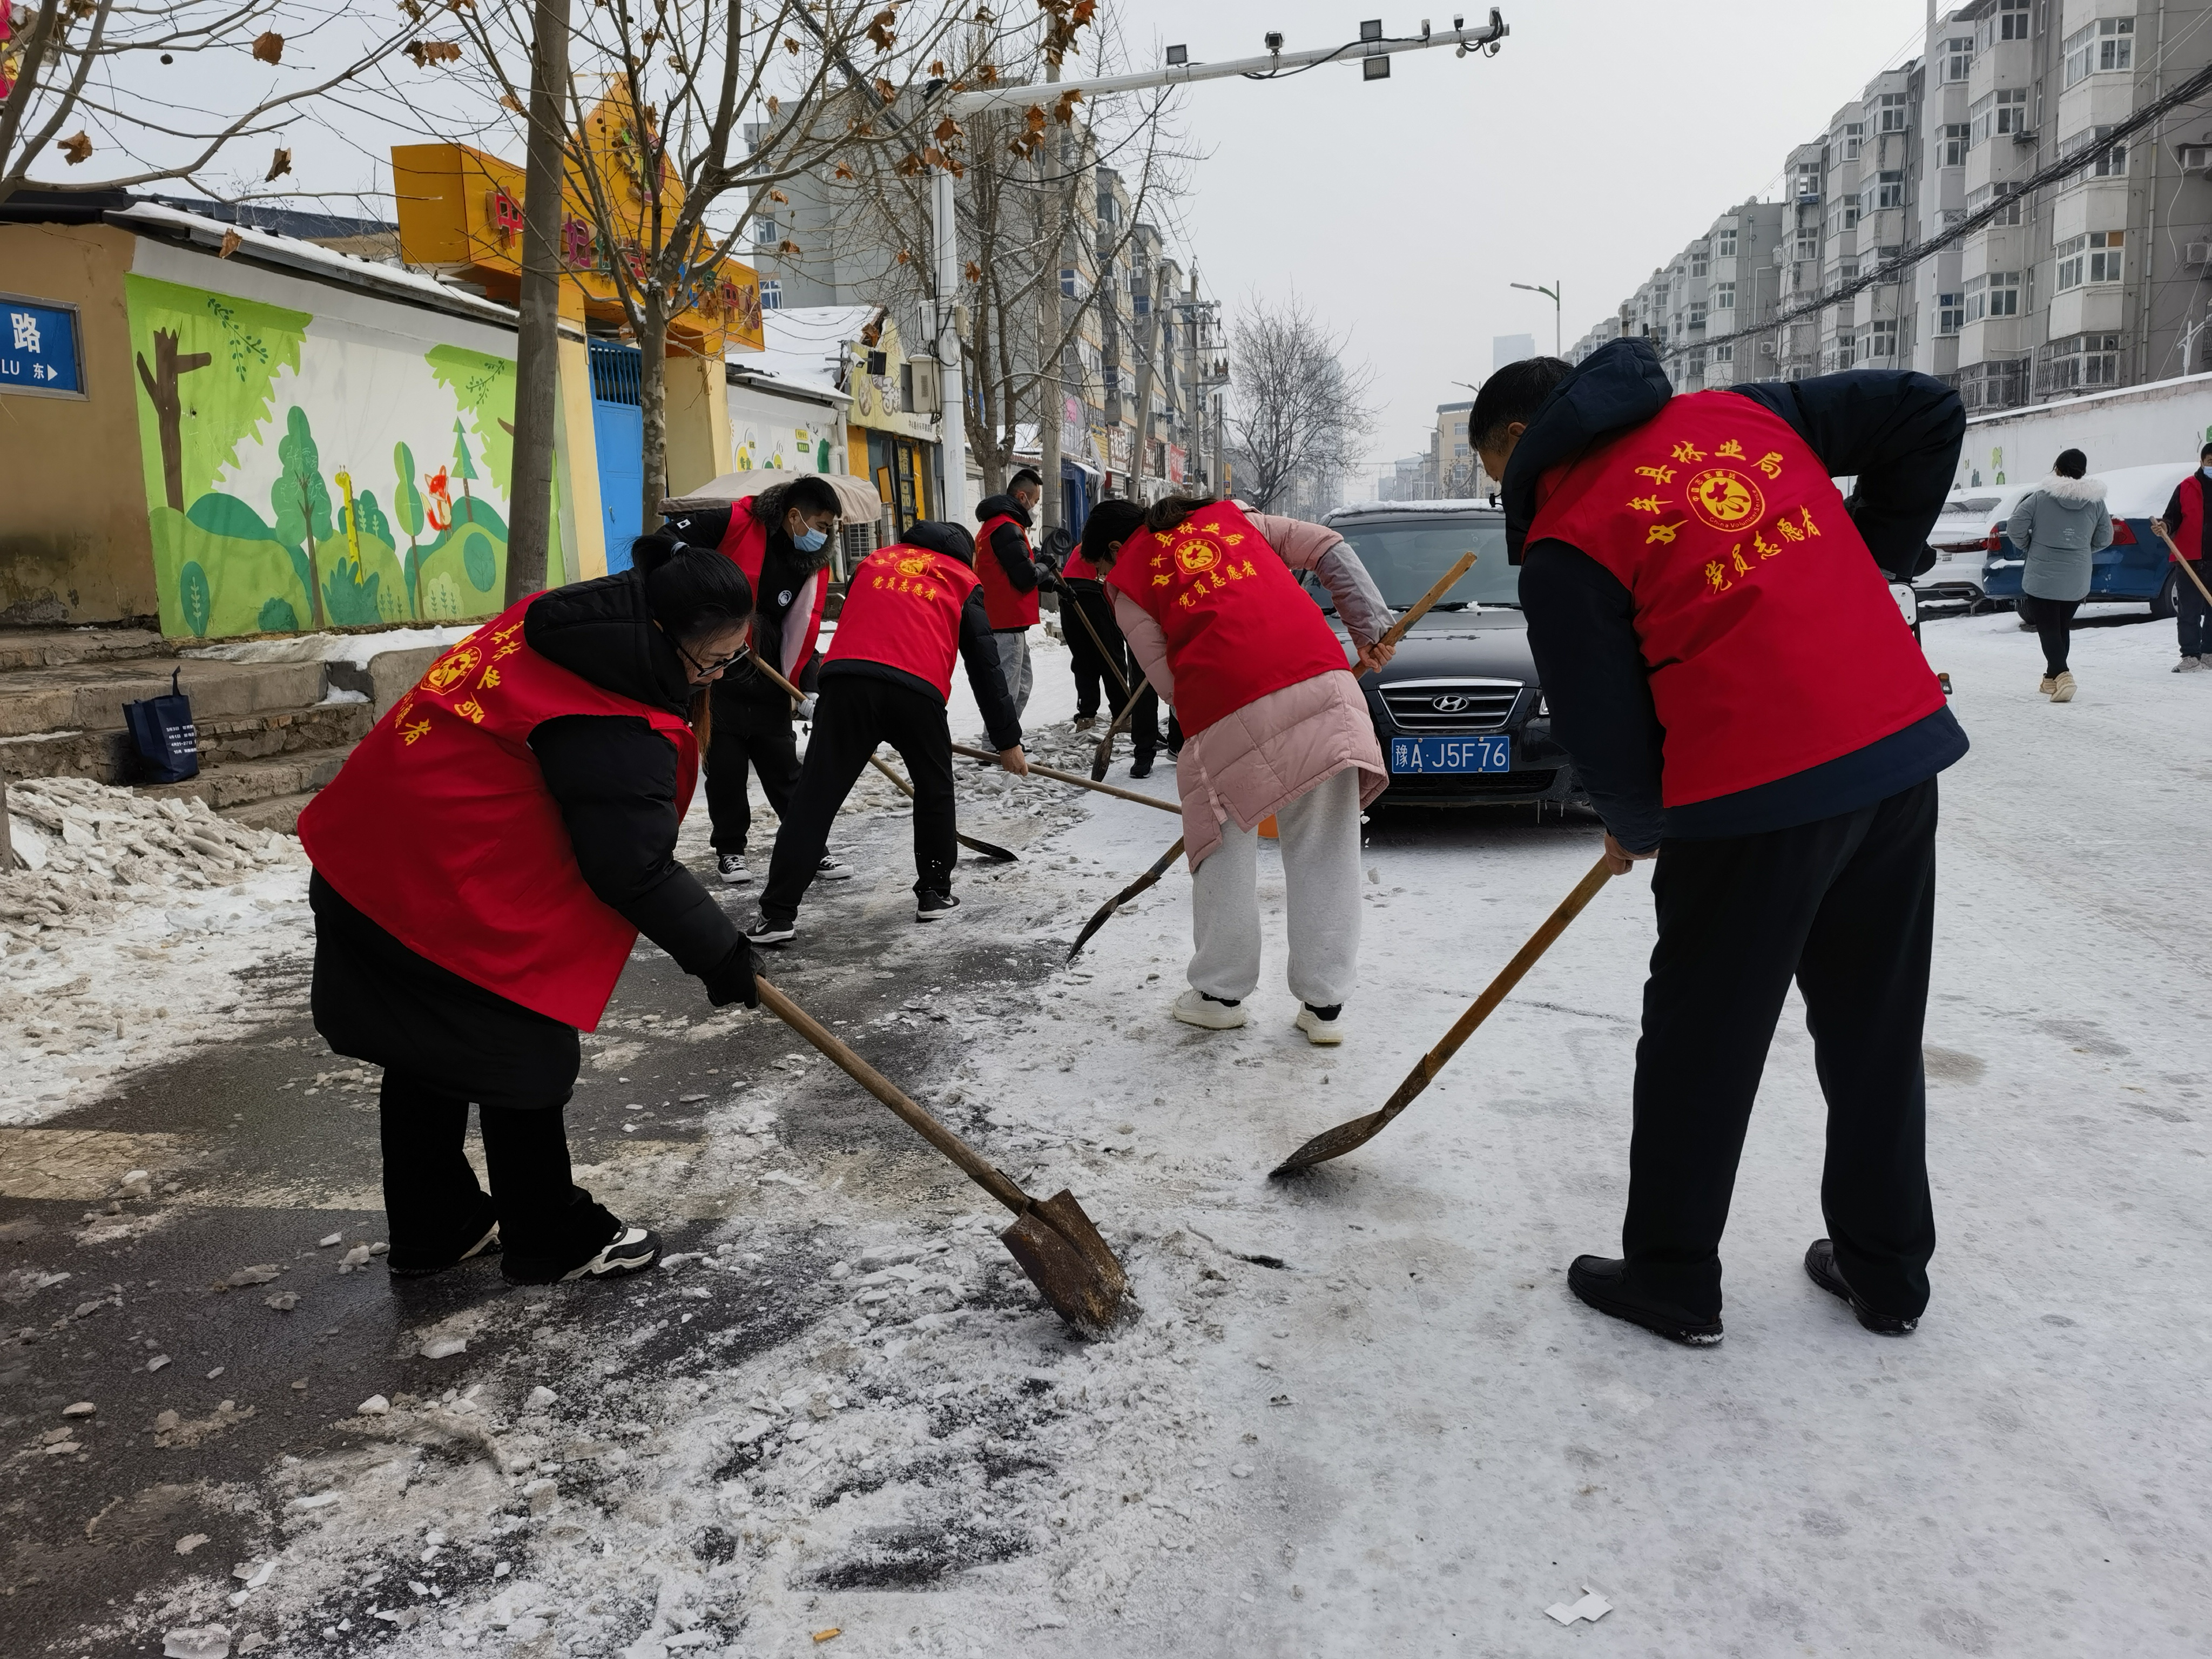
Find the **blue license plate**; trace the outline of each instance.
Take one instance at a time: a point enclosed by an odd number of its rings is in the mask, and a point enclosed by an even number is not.
[[[1396,775],[1502,773],[1510,770],[1510,738],[1503,735],[1462,738],[1394,738],[1391,741],[1390,770]]]

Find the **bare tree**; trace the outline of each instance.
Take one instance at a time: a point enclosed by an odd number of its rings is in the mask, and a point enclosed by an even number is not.
[[[304,52],[288,47],[287,39],[343,33],[331,27],[350,9],[322,0],[178,0],[167,4],[124,6],[112,0],[53,0],[35,9],[0,1],[8,25],[0,43],[0,202],[26,187],[80,192],[121,189],[177,179],[234,200],[248,192],[220,188],[204,176],[228,146],[277,133],[315,100],[402,49],[415,31],[412,22],[319,68],[301,66]],[[234,78],[257,64],[267,67],[262,87],[233,108],[209,108],[194,104],[210,83]],[[277,141],[263,182],[272,183],[291,172],[290,150]],[[431,44],[416,40],[407,48],[419,64],[438,59]],[[118,158],[80,173],[96,156]]]
[[[1228,440],[1240,495],[1263,511],[1302,497],[1316,497],[1339,477],[1374,423],[1374,412],[1364,401],[1374,378],[1367,367],[1348,368],[1342,358],[1346,338],[1327,331],[1293,291],[1286,303],[1273,307],[1254,296],[1232,325],[1231,356],[1236,366]]]

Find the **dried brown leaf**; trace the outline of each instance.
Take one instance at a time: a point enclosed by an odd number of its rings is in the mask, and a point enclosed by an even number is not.
[[[232,256],[242,244],[242,237],[234,226],[226,229],[218,251],[218,258],[226,259]]]
[[[266,31],[258,35],[252,42],[251,52],[255,60],[273,65],[280,64],[284,45],[284,37],[272,31]]]
[[[264,182],[270,182],[291,172],[291,152],[288,148],[275,148],[270,168],[264,177]]]
[[[58,147],[70,166],[78,165],[88,159],[93,153],[93,146],[87,132],[82,131],[62,141]]]

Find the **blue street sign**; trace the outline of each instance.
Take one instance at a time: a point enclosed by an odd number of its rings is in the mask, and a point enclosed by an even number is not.
[[[77,313],[75,307],[0,295],[0,391],[16,391],[81,397],[84,395]]]

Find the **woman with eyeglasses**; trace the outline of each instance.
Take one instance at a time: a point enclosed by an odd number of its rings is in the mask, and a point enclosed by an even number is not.
[[[679,824],[693,793],[708,689],[747,648],[753,593],[739,567],[717,553],[654,534],[635,543],[631,570],[526,599],[452,647],[373,729],[300,818],[318,933],[311,1006],[317,1028],[336,1052],[385,1067],[380,1099],[390,1271],[403,1277],[434,1273],[497,1249],[510,1282],[544,1283],[641,1272],[659,1258],[659,1236],[617,1218],[573,1182],[562,1115],[580,1071],[579,1030],[595,1029],[641,932],[701,981],[713,1004],[757,1006],[750,946],[675,854]],[[477,1105],[491,1191],[483,1193],[462,1149],[471,1102]]]

